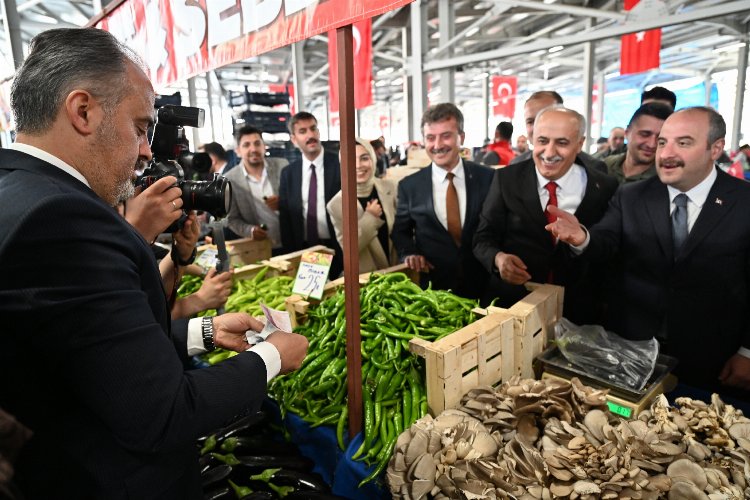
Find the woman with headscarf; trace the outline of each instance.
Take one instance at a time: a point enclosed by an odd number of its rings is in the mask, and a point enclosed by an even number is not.
[[[355,161],[358,207],[359,272],[363,273],[385,268],[397,263],[397,256],[390,237],[396,210],[396,186],[391,180],[375,178],[376,156],[369,142],[360,138],[356,138],[356,148]],[[343,248],[343,220],[342,193],[338,192],[328,203],[327,208],[339,243]]]

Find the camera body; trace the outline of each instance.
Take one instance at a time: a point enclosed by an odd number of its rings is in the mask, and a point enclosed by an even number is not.
[[[229,210],[232,192],[230,182],[225,178],[215,174],[213,179],[208,181],[199,181],[185,180],[184,169],[207,173],[211,167],[211,159],[207,153],[194,153],[189,151],[189,144],[185,134],[184,126],[202,127],[204,120],[204,110],[199,108],[170,105],[164,105],[157,110],[157,120],[154,126],[151,144],[152,160],[136,184],[145,189],[164,176],[173,176],[177,178],[176,186],[180,188],[184,211],[194,210],[206,211],[218,218],[225,217]]]

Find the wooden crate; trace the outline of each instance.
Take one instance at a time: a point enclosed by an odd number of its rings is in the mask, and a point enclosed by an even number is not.
[[[551,285],[528,284],[531,293],[508,309],[493,307],[474,310],[484,317],[436,342],[414,339],[410,341],[410,350],[426,359],[426,377],[428,408],[433,415],[437,415],[444,410],[458,405],[462,396],[471,389],[481,385],[496,385],[517,374],[532,379],[534,375],[532,366],[534,357],[543,351],[552,335],[552,327],[562,316],[563,287]]]
[[[234,268],[246,265],[255,264],[271,257],[272,249],[270,239],[260,240],[255,240],[247,238],[233,240],[226,241],[227,248],[230,261],[230,267]],[[193,264],[185,268],[186,274],[199,275],[205,275],[206,270],[195,264]],[[197,247],[197,256],[209,248],[216,248],[216,245],[202,245]]]
[[[316,305],[333,294],[344,285],[344,277],[328,282],[324,287],[322,299],[320,300],[309,298],[305,298],[299,295],[293,295],[287,298],[286,303],[286,310],[289,312],[292,326],[295,327],[305,323],[307,320],[307,314],[311,305]],[[364,273],[359,275],[359,282],[361,286],[367,283],[371,274],[383,274],[395,272],[404,272],[413,281],[418,284],[419,278],[419,274],[411,270],[404,264],[401,264],[377,271],[371,273]]]
[[[426,359],[426,370],[425,377],[427,392],[428,409],[432,415],[439,415],[444,409],[457,407],[462,396],[471,389],[483,385],[492,385],[510,376],[510,369],[514,351],[514,317],[508,313],[496,312],[483,317],[450,335],[434,342],[416,338],[410,341],[410,351]]]

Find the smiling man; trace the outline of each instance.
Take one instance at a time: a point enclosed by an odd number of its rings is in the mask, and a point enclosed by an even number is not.
[[[427,153],[432,164],[405,178],[399,183],[396,215],[391,237],[401,259],[412,269],[422,272],[422,285],[430,281],[435,289],[450,289],[462,296],[478,298],[482,293],[488,276],[473,256],[471,249],[472,237],[477,227],[478,217],[493,175],[493,169],[462,159],[459,153],[464,140],[463,115],[457,107],[449,102],[428,107],[422,118],[422,129]]]
[[[712,108],[698,107],[677,111],[664,121],[659,137],[656,158],[657,177],[622,186],[602,220],[586,232],[576,218],[561,211],[554,213],[559,218],[548,228],[562,240],[572,245],[587,261],[615,256],[622,271],[616,278],[605,326],[628,339],[641,340],[656,337],[661,342],[661,351],[679,358],[677,374],[681,381],[748,400],[750,385],[750,247],[750,184],[726,174],[713,165],[725,146],[725,122]],[[729,386],[738,388],[734,393]]]
[[[578,112],[559,106],[552,106],[541,111],[536,117],[533,132],[533,158],[496,171],[480,217],[479,225],[474,241],[474,254],[492,276],[485,302],[498,297],[500,306],[507,307],[518,301],[527,293],[523,285],[526,281],[548,282],[566,287],[564,313],[571,321],[589,323],[597,319],[599,284],[588,265],[571,259],[569,252],[555,241],[544,229],[549,219],[546,209],[548,205],[555,205],[577,214],[581,219],[596,222],[604,214],[609,200],[617,188],[615,179],[583,166],[578,156],[584,141],[585,120]]]

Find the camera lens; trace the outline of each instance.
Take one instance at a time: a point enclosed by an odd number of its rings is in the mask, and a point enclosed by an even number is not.
[[[183,208],[186,210],[201,210],[206,211],[217,217],[222,217],[226,216],[230,208],[232,192],[231,189],[231,184],[225,177],[217,176],[211,181],[178,181],[178,184],[182,191]]]

